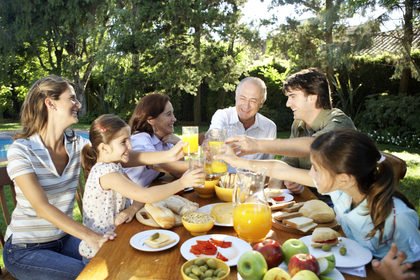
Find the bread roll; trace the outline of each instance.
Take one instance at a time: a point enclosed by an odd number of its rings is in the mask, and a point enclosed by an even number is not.
[[[330,228],[326,227],[319,227],[314,230],[314,231],[312,235],[312,242],[314,242],[310,245],[313,247],[322,247],[323,244],[329,244],[333,246],[338,244],[339,242],[338,237],[340,237],[340,234],[334,230]]]
[[[171,228],[175,225],[175,217],[173,212],[169,209],[161,205],[163,204],[158,202],[159,203],[150,204],[146,203],[144,207],[147,211],[152,217],[155,222],[161,227],[166,229]]]
[[[313,219],[314,222],[319,223],[328,223],[332,222],[335,218],[335,214],[332,208],[330,207],[324,202],[320,200],[309,200],[304,203],[304,206],[299,209],[299,212],[304,216]]]
[[[151,215],[147,212],[145,208],[141,208],[136,214],[136,219],[141,223],[148,226],[155,227],[160,227],[153,219]]]

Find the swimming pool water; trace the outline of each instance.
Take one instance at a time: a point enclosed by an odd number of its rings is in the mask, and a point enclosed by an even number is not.
[[[0,138],[0,160],[2,159],[6,159],[7,157],[7,150],[10,145],[13,141],[13,139],[9,137],[7,138]],[[81,131],[77,131],[76,134],[81,136],[87,139],[89,139],[89,135],[88,132]]]

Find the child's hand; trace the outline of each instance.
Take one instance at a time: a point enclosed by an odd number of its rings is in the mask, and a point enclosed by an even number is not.
[[[114,221],[114,225],[117,226],[123,223],[130,223],[133,218],[135,214],[136,213],[131,210],[133,209],[127,208],[120,212],[116,217]]]
[[[402,263],[407,258],[406,254],[402,251],[398,251],[397,246],[392,242],[390,251],[386,254],[384,258],[380,261],[376,259],[372,260],[372,267],[376,273],[382,275],[385,279],[389,280],[393,280],[412,279],[416,277],[416,274],[412,272],[407,271],[412,267],[412,263]]]
[[[184,157],[183,148],[183,147],[187,145],[188,144],[181,141],[179,141],[174,147],[167,151],[168,155],[166,162],[169,162],[176,161]]]
[[[197,168],[197,169],[190,170],[186,171],[180,179],[181,185],[182,183],[183,188],[185,188],[193,186],[198,186],[203,184],[205,180],[206,173],[204,169]]]
[[[112,232],[109,231],[102,235],[98,234],[96,234],[96,236],[93,241],[86,241],[89,246],[95,251],[98,251],[106,241],[110,240],[114,240],[116,236],[116,233]]]

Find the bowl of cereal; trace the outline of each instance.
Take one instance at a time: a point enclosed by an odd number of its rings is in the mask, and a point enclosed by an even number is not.
[[[185,228],[192,234],[190,235],[197,236],[207,234],[207,233],[214,225],[215,220],[213,216],[207,213],[197,212],[192,212],[182,216],[182,223]]]
[[[230,268],[224,261],[214,258],[208,258],[200,257],[186,262],[182,265],[181,269],[181,273],[184,280],[203,279],[224,279],[228,276],[230,272]]]

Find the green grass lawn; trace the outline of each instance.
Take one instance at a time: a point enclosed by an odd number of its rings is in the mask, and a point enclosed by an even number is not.
[[[420,149],[408,149],[393,145],[383,145],[379,144],[378,148],[383,151],[390,153],[403,159],[407,164],[407,173],[403,180],[401,180],[399,188],[402,193],[415,205],[417,213],[420,215]],[[15,130],[19,129],[19,125],[15,123],[10,123],[6,124],[0,124],[0,131],[9,130]],[[76,202],[73,214],[75,220],[81,222],[82,220],[80,212]],[[10,191],[7,187],[6,190],[7,200],[10,211],[12,211],[12,207]],[[280,138],[289,138],[289,132],[280,132],[276,135]],[[74,126],[74,128],[83,129],[89,129],[89,125],[85,124],[78,124]],[[175,134],[181,135],[181,126],[175,126]],[[0,219],[0,227],[3,233],[6,227],[2,219]],[[205,131],[209,128],[207,127],[200,127],[200,132]],[[0,261],[1,268],[3,266],[3,259],[1,254]]]

